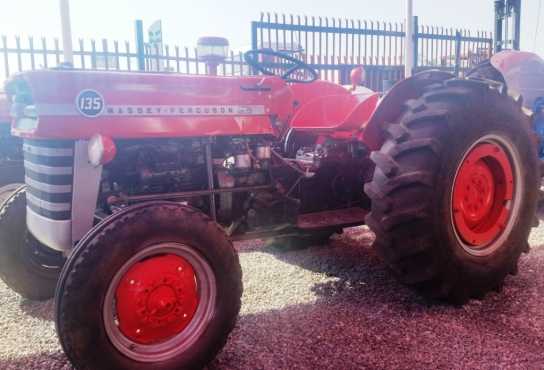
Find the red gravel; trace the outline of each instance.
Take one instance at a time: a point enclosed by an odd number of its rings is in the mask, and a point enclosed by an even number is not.
[[[350,229],[345,235],[331,241],[329,246],[312,248],[301,251],[282,252],[275,250],[263,250],[259,242],[249,242],[238,245],[244,272],[245,292],[240,320],[223,352],[210,364],[210,369],[451,369],[544,369],[544,248],[543,227],[532,234],[533,252],[522,258],[519,275],[508,278],[503,292],[489,294],[483,301],[473,301],[462,307],[454,307],[424,300],[409,289],[397,283],[369,246],[372,236],[365,228]],[[38,304],[23,301],[0,284],[0,328],[4,340],[0,347],[0,369],[69,369],[68,363],[55,340],[51,302]]]

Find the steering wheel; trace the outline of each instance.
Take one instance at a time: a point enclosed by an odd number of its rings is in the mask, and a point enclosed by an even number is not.
[[[318,79],[318,72],[308,64],[285,53],[274,51],[270,49],[257,49],[246,52],[244,55],[245,62],[249,65],[265,75],[274,76],[280,76],[284,81],[294,83],[310,83]],[[298,79],[291,76],[298,70],[308,72],[309,76],[304,79]],[[278,73],[278,69],[282,68],[287,68],[287,71],[283,73]],[[272,59],[272,62],[266,62],[262,60],[268,58]]]

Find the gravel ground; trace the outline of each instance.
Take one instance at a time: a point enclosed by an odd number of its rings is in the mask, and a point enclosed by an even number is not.
[[[209,368],[214,369],[344,369],[544,369],[544,225],[531,235],[532,252],[521,259],[519,275],[508,278],[503,292],[490,294],[482,301],[472,301],[462,307],[454,307],[426,301],[395,281],[370,247],[372,235],[365,227],[347,230],[342,236],[334,237],[328,246],[286,252],[263,248],[260,242],[249,242],[238,244],[244,275],[245,288],[240,319],[226,347]],[[23,300],[0,283],[0,331],[3,339],[0,343],[0,370],[70,369],[55,336],[51,302],[35,303]]]

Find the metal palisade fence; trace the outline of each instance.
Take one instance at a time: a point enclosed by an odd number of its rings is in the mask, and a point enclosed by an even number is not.
[[[354,66],[363,65],[367,75],[366,86],[382,92],[386,86],[404,77],[404,54],[405,32],[403,23],[367,21],[262,13],[259,20],[251,23],[251,48],[265,48],[288,53],[306,62],[319,71],[320,78],[348,85],[350,71]],[[206,65],[199,57],[197,48],[182,47],[165,45],[160,48],[147,45],[139,49],[128,42],[104,40],[78,40],[74,48],[74,68],[133,71],[139,70],[189,74],[207,74]],[[448,29],[441,27],[419,26],[415,17],[416,31],[414,41],[417,50],[415,64],[416,70],[438,68],[456,73],[461,73],[491,55],[493,42],[491,33]],[[62,60],[62,51],[58,40],[0,36],[0,81],[14,73],[27,70],[56,67]],[[235,76],[249,74],[250,70],[243,60],[243,54],[231,52],[225,61],[219,65],[218,75]]]
[[[299,16],[262,13],[259,21],[251,22],[252,48],[268,48],[292,53],[319,70],[321,78],[345,84],[349,82],[349,73],[354,66],[363,65],[367,74],[367,86],[375,90],[383,90],[385,83],[392,83],[404,77],[405,28],[403,23]],[[491,32],[452,29],[440,27],[418,25],[418,18],[414,16],[415,30],[414,40],[416,53],[414,64],[416,71],[427,69],[440,69],[459,74],[492,55],[493,39]]]
[[[74,49],[74,68],[101,70],[139,71],[139,58],[143,57],[145,71],[165,72],[189,74],[206,74],[206,64],[199,59],[197,48],[164,46],[160,49],[145,44],[142,54],[128,42],[111,41],[104,39],[99,42],[93,40],[87,41],[80,39]],[[33,37],[23,38],[17,36],[10,39],[6,36],[1,36],[0,43],[0,77],[6,78],[14,73],[41,68],[49,68],[58,66],[62,60],[62,52],[59,41],[55,39],[51,42],[44,38],[37,40]],[[248,69],[243,60],[242,53],[235,53],[231,52],[228,58],[223,62],[218,71],[220,75],[239,75],[247,73]]]

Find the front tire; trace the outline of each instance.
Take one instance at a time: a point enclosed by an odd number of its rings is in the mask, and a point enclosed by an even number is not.
[[[56,293],[56,318],[57,330],[63,349],[75,367],[79,369],[129,369],[133,370],[202,368],[222,348],[235,324],[240,307],[242,289],[241,270],[237,254],[223,231],[209,218],[195,209],[168,202],[162,202],[131,207],[105,220],[89,232],[79,244],[63,270]]]
[[[530,136],[530,124],[519,103],[483,82],[468,80],[452,80],[430,86],[422,97],[406,102],[404,113],[387,127],[388,138],[379,151],[372,154],[376,169],[372,182],[364,187],[372,202],[371,212],[367,217],[367,223],[376,235],[375,247],[402,282],[417,288],[426,295],[459,303],[482,296],[492,289],[500,289],[507,274],[516,272],[519,255],[528,248],[527,239],[532,225],[536,207],[539,172],[535,148]]]
[[[1,189],[10,194],[3,204],[0,213],[0,278],[12,289],[27,299],[36,300],[46,300],[53,297],[60,272],[65,260],[61,252],[55,251],[41,244],[26,228],[26,197],[25,186],[18,186],[17,190],[12,189],[16,186],[8,186]]]

